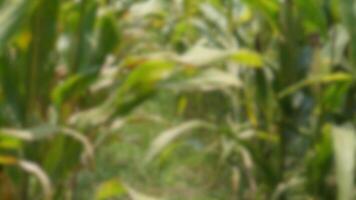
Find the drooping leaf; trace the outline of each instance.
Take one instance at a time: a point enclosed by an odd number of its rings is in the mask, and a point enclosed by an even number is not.
[[[215,62],[220,61],[225,58],[227,58],[230,53],[230,52],[223,50],[205,47],[204,46],[196,45],[191,49],[187,52],[178,58],[178,61],[185,64],[199,67],[214,63]]]
[[[44,170],[37,164],[33,162],[16,158],[12,156],[0,155],[0,164],[2,165],[17,166],[21,168],[21,169],[37,178],[37,179],[40,183],[43,191],[43,199],[46,200],[50,200],[52,199],[53,191],[53,187],[51,182],[48,176]]]
[[[26,130],[17,129],[11,128],[0,128],[0,135],[2,135],[15,138],[21,139],[26,141],[30,141],[34,139],[34,137],[32,133],[30,131]]]
[[[83,148],[83,157],[84,161],[89,162],[93,162],[94,158],[94,147],[88,138],[84,135],[83,134],[71,129],[64,127],[63,127],[58,130],[62,132],[64,132],[62,133],[68,136],[82,144]]]
[[[288,87],[282,91],[278,94],[279,98],[284,98],[284,97],[294,93],[295,92],[307,86],[315,84],[322,84],[322,83],[326,84],[336,82],[349,82],[353,80],[353,78],[350,74],[344,73],[333,73],[335,74],[330,74],[318,76],[316,77],[308,78],[297,83]]]
[[[24,170],[37,178],[41,185],[43,192],[43,199],[46,200],[51,200],[53,195],[53,187],[51,182],[47,174],[43,170],[40,166],[35,163],[29,161],[23,160],[19,160],[18,163],[19,167],[20,167]]]
[[[207,122],[203,122],[198,120],[192,120],[183,123],[177,126],[160,133],[158,137],[154,139],[154,140],[151,144],[147,154],[146,155],[145,159],[146,163],[149,162],[155,157],[166,147],[176,139],[180,136],[185,135],[189,133],[194,129],[208,126]]]
[[[212,69],[208,69],[191,78],[185,78],[185,79],[178,82],[174,82],[170,84],[168,84],[168,88],[169,88],[182,91],[192,91],[196,90],[199,91],[204,91],[221,90],[231,88],[240,88],[242,85],[241,81],[234,75],[228,72],[222,71],[224,70]]]
[[[86,74],[82,73],[82,74],[75,75],[70,77],[60,84],[55,88],[54,89],[52,93],[52,100],[56,106],[60,107],[63,103],[71,98],[76,97],[78,97],[78,95],[82,95],[88,89],[90,84],[95,81],[95,79],[96,75],[94,73],[90,73]]]
[[[113,106],[116,111],[117,114],[121,114],[126,113],[133,109],[137,105],[144,101],[148,97],[154,93],[158,88],[160,82],[168,78],[173,72],[175,68],[173,63],[169,61],[161,60],[151,60],[141,64],[136,70],[132,71],[124,82],[117,90],[115,95],[113,99],[113,105],[109,102],[108,106]]]

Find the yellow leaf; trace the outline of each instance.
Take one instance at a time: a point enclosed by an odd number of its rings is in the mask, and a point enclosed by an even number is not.
[[[15,157],[3,155],[0,155],[0,164],[7,165],[13,165],[17,163],[17,159]]]
[[[262,67],[263,63],[263,61],[262,57],[259,53],[249,50],[242,49],[231,55],[231,59],[237,63],[245,65],[249,67],[254,67],[258,68]]]
[[[96,196],[95,199],[98,200],[103,200],[116,197],[120,197],[122,195],[126,193],[126,189],[124,187],[121,183],[121,182],[116,179],[112,179],[102,183],[98,188],[96,192]]]
[[[22,50],[27,49],[31,41],[32,35],[31,36],[31,32],[28,31],[24,31],[17,37],[16,42],[17,44]]]

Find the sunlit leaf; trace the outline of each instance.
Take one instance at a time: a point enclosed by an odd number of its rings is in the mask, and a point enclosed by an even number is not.
[[[21,149],[22,145],[22,141],[20,139],[7,136],[8,137],[4,136],[6,137],[0,135],[0,149],[12,149],[17,150]]]
[[[140,2],[135,4],[130,8],[129,12],[129,16],[135,19],[136,18],[141,18],[151,14],[156,14],[160,12],[162,8],[162,4],[158,1],[160,0],[147,0],[149,1]]]
[[[150,60],[141,64],[135,69],[131,72],[121,86],[117,90],[115,96],[113,96],[111,103],[109,99],[107,110],[108,109],[112,109],[113,105],[115,113],[120,114],[124,114],[130,111],[138,105],[144,101],[150,96],[158,89],[159,83],[171,76],[174,71],[175,64],[170,61],[162,60]]]
[[[95,200],[104,200],[122,196],[126,194],[126,189],[124,185],[117,179],[115,178],[116,179],[109,180],[102,183],[99,186],[96,190]]]
[[[225,30],[228,28],[227,25],[227,20],[217,9],[213,7],[213,5],[205,3],[200,6],[202,13],[203,11],[204,16],[217,25],[221,30]]]
[[[174,89],[185,91],[195,91],[193,90],[207,91],[218,90],[230,88],[239,88],[243,85],[242,84],[238,78],[234,75],[230,73],[221,70],[215,69],[209,69],[191,78],[186,78],[186,79],[179,82],[172,82],[174,83],[168,85],[169,88]]]
[[[24,170],[32,175],[34,175],[39,181],[42,187],[44,196],[43,198],[46,200],[50,200],[52,199],[53,191],[52,184],[49,178],[42,168],[36,164],[32,162],[24,160],[19,160],[18,163],[19,166]]]
[[[344,200],[353,199],[355,167],[356,145],[355,129],[349,126],[342,126],[344,127],[335,126],[332,131],[333,143],[335,154],[335,160],[336,170],[338,189],[338,200]]]
[[[263,61],[261,55],[256,52],[250,50],[242,49],[231,55],[231,59],[237,63],[251,67],[262,67],[263,65]]]
[[[245,49],[233,50],[228,50],[213,48],[205,47],[198,44],[191,49],[180,57],[179,56],[178,61],[188,65],[196,66],[198,67],[216,63],[220,61],[227,61],[231,60],[237,63],[245,65],[249,67],[262,67],[263,63],[262,56],[256,52],[249,50]]]
[[[0,128],[0,135],[4,135],[10,137],[12,137],[20,139],[27,141],[30,141],[34,139],[34,137],[32,133],[30,131],[26,130],[17,129],[9,128]]]
[[[199,67],[214,63],[228,57],[230,53],[230,52],[223,50],[205,47],[203,46],[197,45],[190,50],[184,54],[179,58],[178,57],[178,61],[188,65],[191,65]]]

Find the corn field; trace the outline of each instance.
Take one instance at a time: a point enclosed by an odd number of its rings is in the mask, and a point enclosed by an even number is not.
[[[355,173],[356,143],[356,1],[352,0],[0,0],[0,199],[5,200],[181,200],[349,200],[356,199]]]

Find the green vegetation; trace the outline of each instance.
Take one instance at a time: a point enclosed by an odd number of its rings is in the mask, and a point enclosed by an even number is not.
[[[112,0],[0,0],[0,200],[31,200],[36,199],[53,200],[122,199],[145,200],[165,199],[169,200],[282,199],[331,199],[348,200],[355,199],[356,117],[356,1],[351,0]]]

